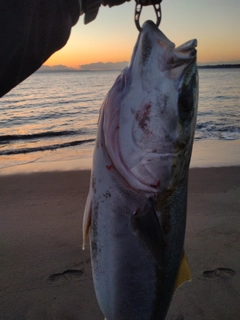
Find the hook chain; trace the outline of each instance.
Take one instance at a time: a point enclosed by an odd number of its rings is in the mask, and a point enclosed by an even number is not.
[[[152,4],[154,8],[156,15],[157,19],[155,24],[158,28],[159,27],[161,20],[162,16],[161,9],[161,4],[160,6],[161,0],[157,2],[159,3],[149,3],[148,0],[136,0],[135,13],[135,18],[134,16],[135,24],[136,26],[140,33],[142,29],[139,22],[140,22],[140,17],[142,9],[142,7],[147,5]]]

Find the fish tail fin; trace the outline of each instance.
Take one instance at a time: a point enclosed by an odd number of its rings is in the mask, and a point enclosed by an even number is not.
[[[175,292],[177,288],[186,281],[191,281],[191,274],[187,259],[187,257],[184,250],[181,262],[178,273],[175,285]]]

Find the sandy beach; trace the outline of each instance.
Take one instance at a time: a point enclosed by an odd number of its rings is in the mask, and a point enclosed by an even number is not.
[[[0,176],[0,320],[7,320],[54,320],[72,319],[81,320],[104,320],[96,300],[92,280],[89,246],[82,252],[82,237],[81,222],[88,189],[90,171],[74,171],[19,174]],[[240,257],[239,253],[240,243],[240,166],[230,167],[190,169],[188,213],[185,247],[192,274],[192,282],[186,283],[176,291],[166,320],[238,320],[240,312]]]

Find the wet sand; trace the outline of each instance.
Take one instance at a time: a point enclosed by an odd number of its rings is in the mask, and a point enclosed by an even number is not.
[[[31,319],[38,320],[61,320],[65,319],[92,320],[104,320],[96,300],[92,282],[89,246],[83,252],[81,248],[82,238],[81,221],[89,183],[89,171],[71,171],[67,172],[51,172],[0,176],[0,319],[13,320]],[[190,169],[188,216],[185,247],[192,273],[192,282],[183,284],[175,294],[166,320],[238,320],[240,312],[240,258],[239,254],[240,242],[240,167],[223,167],[219,168]]]

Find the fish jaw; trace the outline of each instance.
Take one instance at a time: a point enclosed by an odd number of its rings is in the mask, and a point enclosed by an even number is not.
[[[179,97],[188,78],[190,72],[185,73],[190,67],[196,75],[195,65],[196,67],[196,40],[192,40],[177,48],[150,20],[144,24],[135,47],[130,64],[117,79],[113,87],[110,91],[104,103],[104,130],[106,147],[115,167],[133,189],[153,193],[173,189],[178,182],[175,178],[180,176],[176,172],[182,171],[181,167],[190,162],[190,157],[185,154],[191,154],[191,145],[195,129],[185,132],[185,123],[181,121],[181,115],[179,109]],[[191,119],[191,128],[194,128],[195,119]],[[192,108],[196,119],[196,105]],[[186,140],[191,142],[186,144]]]

